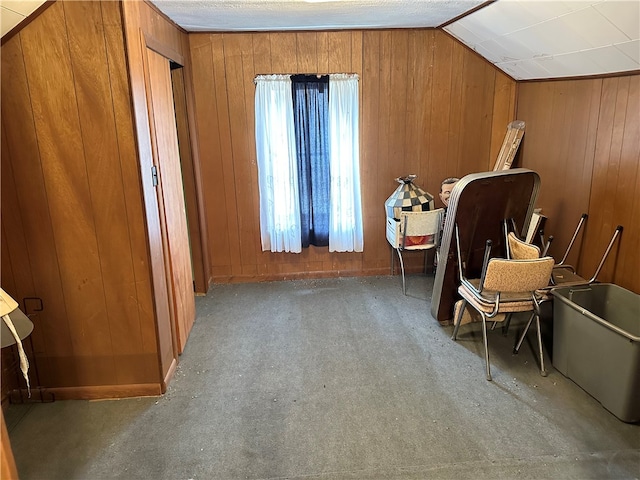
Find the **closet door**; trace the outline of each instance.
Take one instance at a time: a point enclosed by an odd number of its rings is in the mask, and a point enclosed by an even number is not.
[[[164,257],[172,320],[174,349],[179,353],[183,351],[195,318],[195,306],[192,268],[187,223],[186,211],[173,98],[169,60],[147,47],[146,52],[146,82],[150,121],[154,168],[154,179],[158,200],[160,220],[163,238]]]

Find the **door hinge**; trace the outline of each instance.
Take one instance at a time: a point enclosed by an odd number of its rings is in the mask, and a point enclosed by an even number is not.
[[[158,184],[158,177],[157,168],[154,164],[151,169],[152,177],[152,184],[155,188]]]

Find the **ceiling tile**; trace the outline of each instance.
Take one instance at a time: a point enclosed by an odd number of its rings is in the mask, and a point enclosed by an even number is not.
[[[598,12],[595,8],[588,8],[565,16],[557,20],[562,24],[553,27],[561,32],[572,33],[576,39],[583,43],[583,48],[598,47],[615,43],[623,42],[629,39],[626,35],[605,17]],[[576,51],[581,48],[575,48]]]
[[[525,59],[532,58],[535,54],[534,46],[528,43],[523,43],[518,37],[508,36],[503,36],[495,39],[495,43],[505,52],[509,52],[508,57],[518,59]]]
[[[604,73],[609,72],[621,72],[635,70],[640,68],[637,61],[635,61],[615,46],[607,46],[582,52],[578,52],[582,55],[589,56],[594,63],[600,66],[600,72]]]
[[[466,28],[466,26],[462,23],[457,22],[446,28],[446,31],[455,37],[461,40],[464,39],[464,43],[471,45],[476,45],[482,42],[484,40]]]
[[[508,36],[509,41],[516,41],[521,44],[528,45],[535,55],[549,55],[559,53],[567,53],[573,51],[579,50],[585,47],[584,41],[571,30],[565,26],[562,18],[559,18],[538,24],[530,28],[513,33]]]
[[[505,1],[495,2],[452,24],[462,23],[468,30],[476,35],[481,41],[485,41],[500,36],[525,28],[538,22],[538,20],[534,19],[527,15],[522,15],[521,2],[510,0],[503,0]]]
[[[496,62],[508,62],[520,59],[514,55],[512,49],[504,45],[498,40],[488,40],[476,46],[476,51],[491,61]]]
[[[26,17],[17,13],[11,10],[2,7],[0,13],[1,35],[3,36],[10,31]]]
[[[46,2],[42,0],[1,0],[0,4],[4,7],[22,15],[27,16],[34,12],[38,8]]]
[[[561,77],[574,76],[589,75],[601,73],[605,73],[600,65],[594,61],[594,56],[588,52],[576,52],[563,55],[559,55],[546,59],[540,59],[537,61],[542,62],[546,69],[550,71],[552,77]]]
[[[594,9],[605,17],[626,35],[629,39],[634,40],[639,39],[640,27],[640,1],[614,1],[604,2],[594,5]]]
[[[531,60],[519,60],[515,62],[507,62],[499,64],[497,66],[515,79],[518,80],[545,78],[550,77],[550,73],[541,65]]]
[[[572,1],[568,2],[558,1],[524,0],[517,1],[520,8],[520,15],[530,19],[530,25],[533,25],[556,18],[574,11],[589,7],[592,2],[584,1]]]
[[[525,78],[532,79],[547,78],[551,76],[551,72],[549,70],[546,66],[544,62],[539,59],[532,59],[528,60],[522,61],[520,67],[526,74]]]
[[[640,40],[635,40],[615,45],[616,48],[628,56],[639,65],[640,69]]]

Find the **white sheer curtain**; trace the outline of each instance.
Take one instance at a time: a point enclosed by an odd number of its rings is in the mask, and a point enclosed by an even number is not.
[[[269,250],[273,252],[289,252],[300,253],[302,249],[301,238],[299,197],[291,82],[290,75],[262,75],[256,77],[255,114],[255,129],[260,198],[260,220],[262,251]]]
[[[331,206],[329,240],[329,252],[363,252],[363,233],[359,159],[359,134],[358,75],[332,74],[329,79],[329,147],[331,182]]]

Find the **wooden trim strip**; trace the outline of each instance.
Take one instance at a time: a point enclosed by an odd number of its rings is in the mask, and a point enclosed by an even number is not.
[[[146,47],[168,59],[182,66],[185,64],[184,57],[178,52],[174,50],[165,43],[155,38],[151,35],[141,29],[141,34],[144,40]]]
[[[53,394],[56,400],[95,400],[136,397],[153,396],[158,396],[163,393],[160,384],[151,383],[153,384],[135,384],[115,385],[93,386],[59,387],[46,388],[46,392]]]

